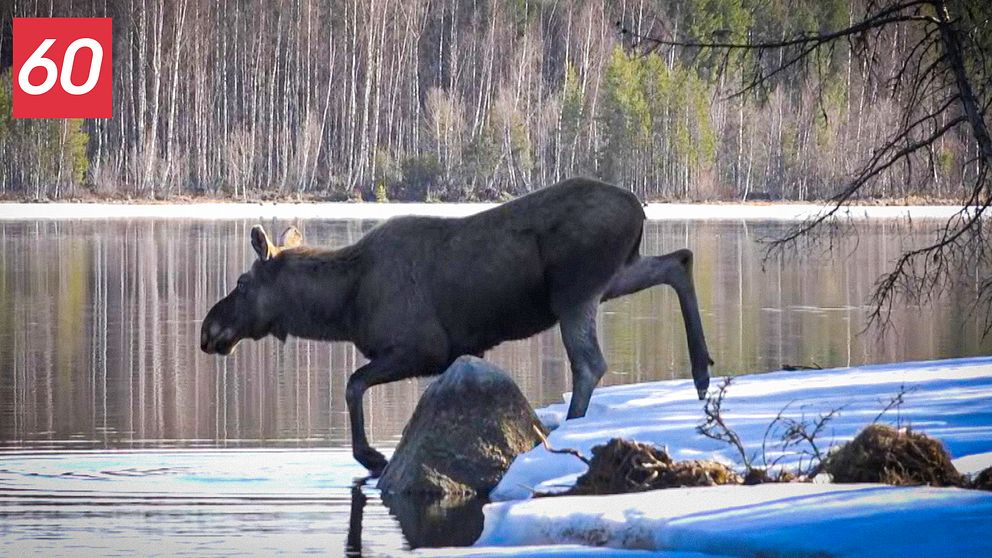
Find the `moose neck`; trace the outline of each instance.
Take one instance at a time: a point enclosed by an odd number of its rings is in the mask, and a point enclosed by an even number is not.
[[[357,267],[350,254],[338,251],[295,250],[281,255],[284,260],[280,278],[281,290],[286,294],[280,323],[284,333],[306,339],[330,341],[352,340],[352,302],[357,281]]]

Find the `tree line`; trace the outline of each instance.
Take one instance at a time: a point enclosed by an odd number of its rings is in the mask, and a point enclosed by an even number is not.
[[[920,102],[892,92],[891,82],[926,30],[894,24],[876,32],[873,49],[835,47],[805,57],[801,68],[749,88],[762,51],[731,53],[713,49],[633,48],[618,27],[639,35],[663,35],[730,42],[765,41],[847,27],[876,5],[870,0],[666,0],[273,0],[16,0],[0,10],[0,197],[42,199],[92,196],[154,198],[199,195],[243,199],[274,197],[458,201],[507,199],[573,175],[592,176],[628,187],[645,200],[824,199],[872,155],[872,148],[897,129],[901,104]],[[12,120],[11,23],[13,17],[113,17],[114,118],[89,120]],[[946,135],[902,165],[886,169],[859,197],[961,199],[978,169],[965,163],[977,154],[975,139],[963,132]],[[987,34],[980,17],[968,31]]]

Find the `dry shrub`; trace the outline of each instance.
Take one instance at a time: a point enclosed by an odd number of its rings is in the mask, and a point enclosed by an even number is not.
[[[897,430],[888,426],[876,424],[865,428],[851,441],[829,456],[825,464],[825,470],[833,476],[833,482],[842,483],[875,482],[896,485],[961,486],[962,478],[951,462],[951,458],[940,441],[919,433]]]
[[[972,481],[970,487],[979,490],[992,491],[992,467],[988,467],[980,472],[978,474]]]
[[[690,486],[711,486],[721,484],[740,484],[741,479],[734,471],[722,464],[710,461],[688,461],[676,462],[662,449],[646,444],[614,438],[605,444],[593,447],[588,471],[577,480],[576,485],[564,494],[577,495],[617,494],[666,488]]]
[[[767,469],[757,468],[748,469],[742,481],[744,485],[754,485],[770,483],[781,483],[798,482],[809,479],[806,477],[801,477],[790,471],[783,469],[774,474],[770,474]]]

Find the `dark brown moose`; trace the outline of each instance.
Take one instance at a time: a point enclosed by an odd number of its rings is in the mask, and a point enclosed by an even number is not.
[[[638,254],[645,216],[637,197],[626,191],[594,180],[575,177],[467,218],[397,217],[377,226],[355,244],[332,251],[301,246],[302,236],[291,226],[274,246],[260,225],[251,229],[251,243],[259,259],[238,279],[237,288],[211,308],[202,324],[201,347],[205,353],[227,355],[242,338],[260,339],[270,334],[282,340],[291,335],[307,339],[352,341],[369,361],[350,376],[346,390],[354,457],[375,476],[387,465],[384,456],[369,445],[364,428],[363,393],[373,386],[410,377],[441,374],[459,355],[480,355],[503,341],[526,338],[558,324],[572,370],[573,390],[567,418],[584,417],[594,388],[607,369],[596,335],[596,314],[599,303],[664,283],[673,287],[678,295],[687,335],[693,378],[701,400],[709,387],[709,358],[692,279],[692,253],[685,249],[652,258]]]

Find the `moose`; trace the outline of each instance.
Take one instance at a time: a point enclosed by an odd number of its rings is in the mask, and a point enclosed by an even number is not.
[[[685,248],[665,255],[646,257],[639,255],[645,216],[640,200],[626,190],[591,179],[572,178],[465,218],[395,217],[375,227],[354,244],[333,251],[303,246],[300,231],[290,226],[275,245],[259,224],[250,229],[251,245],[258,257],[249,270],[240,276],[235,289],[211,308],[201,324],[201,349],[208,354],[229,355],[240,340],[272,335],[284,342],[288,335],[315,340],[352,342],[369,361],[350,376],[346,390],[353,454],[374,478],[382,472],[388,460],[370,445],[364,429],[363,395],[370,387],[411,377],[442,374],[460,355],[481,355],[501,342],[529,337],[558,324],[571,369],[573,390],[566,418],[584,417],[593,390],[608,368],[597,340],[596,316],[599,303],[664,283],[675,288],[686,330],[693,380],[701,400],[709,387],[709,358],[693,283],[692,252]]]

